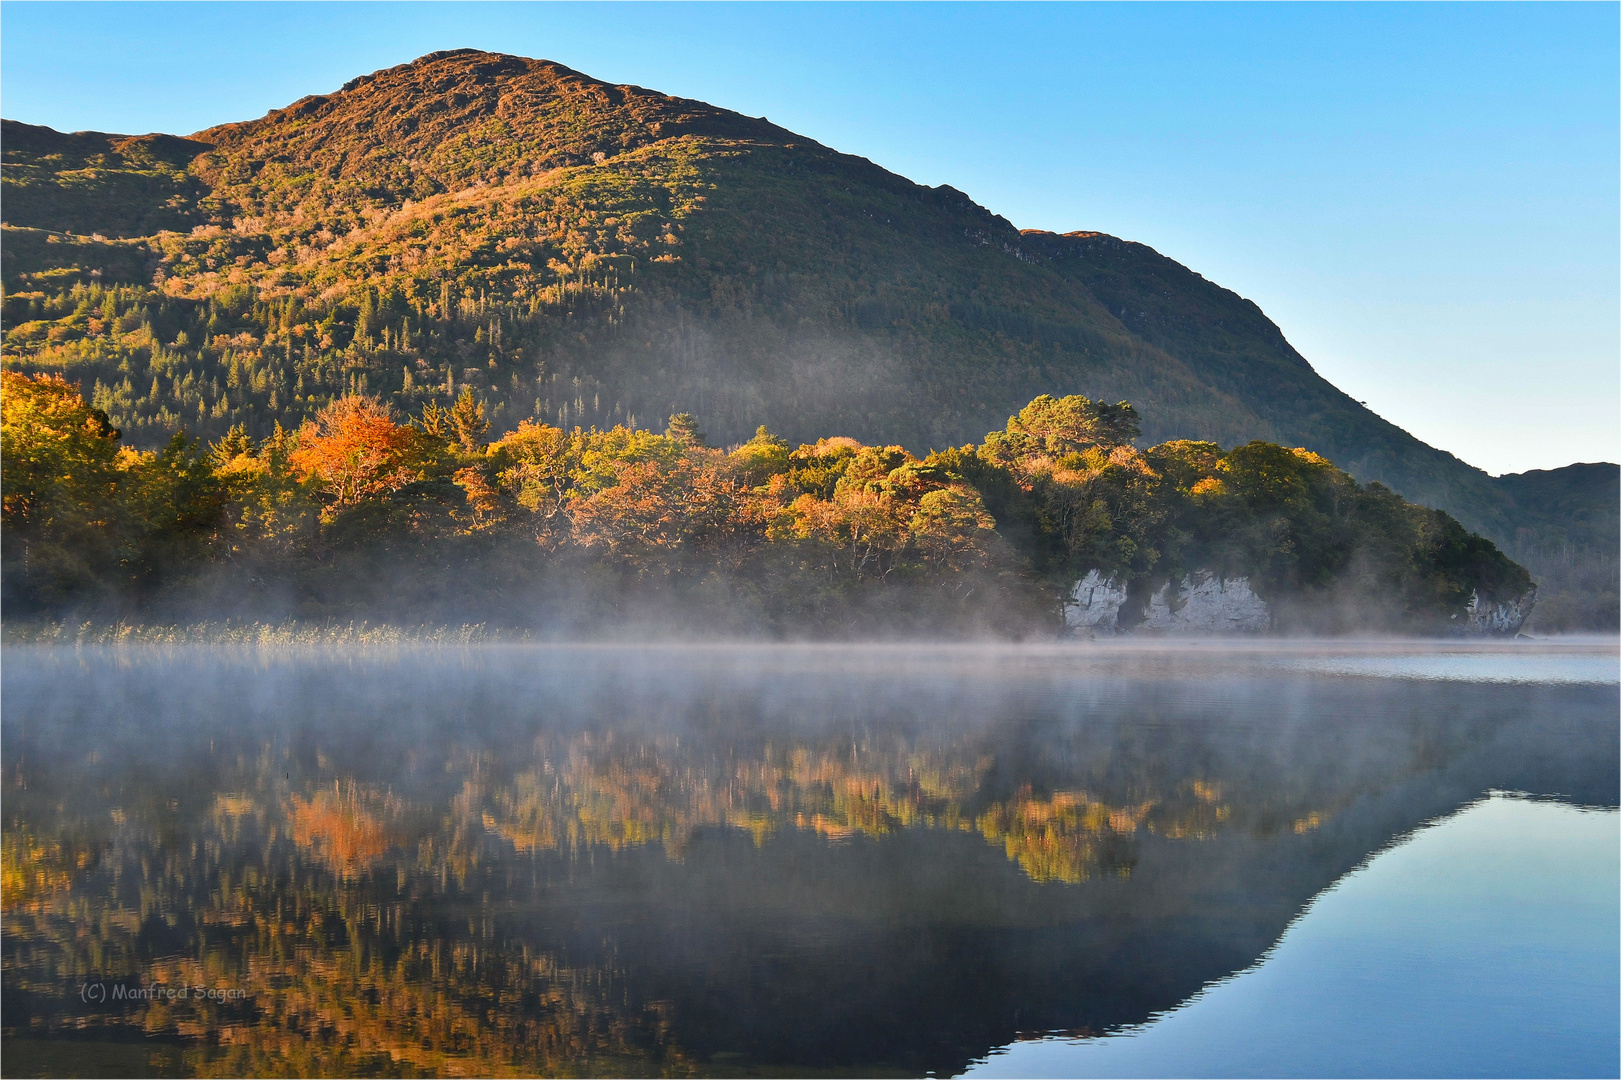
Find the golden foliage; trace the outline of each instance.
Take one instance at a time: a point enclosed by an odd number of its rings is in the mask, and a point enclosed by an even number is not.
[[[376,399],[360,395],[350,395],[337,399],[317,413],[313,422],[299,434],[298,442],[289,459],[294,469],[319,482],[339,508],[395,491],[415,478],[420,467],[415,454],[417,441],[413,429],[396,423],[389,408]]]

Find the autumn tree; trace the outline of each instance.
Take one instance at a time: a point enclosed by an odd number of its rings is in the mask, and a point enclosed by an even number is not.
[[[104,518],[110,512],[112,492],[120,477],[116,464],[120,432],[110,424],[105,413],[86,404],[77,387],[55,374],[28,376],[6,370],[0,373],[0,456],[5,464],[0,478],[5,526],[22,533],[77,527]]]
[[[711,557],[735,554],[735,541],[753,522],[745,507],[746,490],[724,475],[714,462],[698,463],[681,457],[673,462],[623,461],[616,466],[616,483],[574,500],[569,507],[577,540],[587,548],[598,547],[614,554],[640,572],[668,573],[680,566],[689,551],[706,551]]]
[[[291,464],[305,476],[318,480],[334,506],[339,509],[398,490],[417,476],[421,466],[413,429],[396,423],[388,407],[371,397],[352,395],[337,399],[322,409],[299,435],[297,449],[291,453]]]
[[[958,483],[928,491],[919,498],[917,509],[908,525],[913,541],[928,560],[943,568],[960,570],[988,562],[992,551],[991,540],[997,522],[986,512],[983,500],[977,491],[965,484]]]
[[[754,437],[732,452],[728,457],[740,480],[752,486],[759,486],[766,483],[771,477],[788,471],[790,464],[790,450],[787,441],[773,434],[765,425],[757,427]]]
[[[1036,455],[1058,458],[1094,447],[1106,450],[1129,443],[1140,435],[1140,425],[1134,408],[1127,401],[1111,405],[1076,394],[1057,399],[1041,394],[1009,420],[1006,429],[987,435],[984,448],[988,456],[1004,463]]]
[[[0,494],[7,540],[3,547],[9,584],[20,582],[26,592],[47,601],[62,601],[95,587],[119,562],[125,521],[120,487],[127,477],[119,466],[119,431],[111,426],[104,413],[89,406],[74,385],[57,375],[28,376],[5,370],[0,373]]]
[[[136,599],[189,576],[206,565],[219,534],[226,494],[213,475],[214,456],[199,443],[177,432],[161,452],[139,452],[117,447],[119,434],[100,411],[87,405],[75,386],[56,376],[30,377],[4,371],[0,408],[0,455],[3,459],[3,517],[8,584],[22,584],[26,599],[53,602],[106,600],[122,592]]]
[[[577,440],[557,427],[525,420],[517,429],[490,446],[489,467],[495,477],[497,490],[528,514],[527,520],[535,538],[548,547],[560,542],[566,533],[570,521],[564,511],[573,483],[573,475],[580,465],[580,448]]]

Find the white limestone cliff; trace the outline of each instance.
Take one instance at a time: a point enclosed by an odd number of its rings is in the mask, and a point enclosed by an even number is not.
[[[1478,591],[1473,591],[1467,606],[1465,620],[1460,620],[1458,632],[1470,636],[1504,636],[1511,637],[1517,635],[1535,605],[1537,590],[1533,585],[1526,593],[1512,601],[1485,601],[1480,598]]]
[[[1097,634],[1145,633],[1192,636],[1264,633],[1274,629],[1273,613],[1267,603],[1253,592],[1246,577],[1223,578],[1209,571],[1195,571],[1178,582],[1164,584],[1150,596],[1141,621],[1120,620],[1128,599],[1126,586],[1093,570],[1075,584],[1065,605],[1065,621],[1069,630]],[[1486,601],[1474,592],[1464,613],[1455,616],[1450,628],[1453,635],[1475,637],[1512,637],[1519,632],[1535,604],[1536,588],[1511,601]]]
[[[1111,579],[1106,579],[1096,570],[1092,570],[1087,576],[1076,583],[1065,606],[1065,623],[1072,629],[1113,631],[1117,629],[1117,616],[1127,597],[1125,585],[1118,585]]]
[[[1065,607],[1066,624],[1072,629],[1099,632],[1142,632],[1199,635],[1267,632],[1273,626],[1270,608],[1252,591],[1246,578],[1222,578],[1209,572],[1196,571],[1177,583],[1164,585],[1150,597],[1143,621],[1122,627],[1118,617],[1127,597],[1125,587],[1093,570],[1074,586]]]

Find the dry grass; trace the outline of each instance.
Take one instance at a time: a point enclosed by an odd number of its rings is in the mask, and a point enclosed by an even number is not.
[[[493,630],[485,624],[399,626],[364,622],[325,624],[208,621],[185,624],[164,624],[40,622],[0,626],[0,639],[7,644],[66,645],[234,645],[265,647],[287,647],[386,646],[412,644],[464,645],[529,640],[529,632]]]

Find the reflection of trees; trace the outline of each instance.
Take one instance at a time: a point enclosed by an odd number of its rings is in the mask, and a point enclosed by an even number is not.
[[[668,1021],[659,1005],[626,1007],[612,971],[564,968],[547,955],[523,957],[465,942],[450,944],[421,941],[391,962],[371,953],[358,960],[353,950],[322,955],[303,949],[281,962],[251,956],[243,982],[273,990],[257,994],[249,1023],[224,1016],[171,1017],[155,1007],[147,1012],[146,1029],[207,1037],[211,1032],[218,1046],[193,1052],[196,1066],[219,1075],[286,1074],[468,1075],[553,1073],[583,1067],[596,1072],[692,1072],[669,1039]],[[155,965],[151,979],[208,979],[194,961]]]
[[[711,1073],[728,1061],[821,1061],[810,1048],[846,1039],[852,1055],[911,1041],[908,1062],[951,1069],[1027,1024],[1109,1026],[1138,1020],[1259,956],[1304,901],[1397,832],[1458,804],[1409,806],[1414,789],[1470,798],[1481,778],[1520,784],[1528,751],[1588,746],[1596,716],[1613,730],[1613,701],[1582,707],[1567,738],[1544,738],[1527,692],[1386,699],[1360,685],[1289,703],[1284,719],[1248,717],[1255,701],[1238,693],[1213,705],[1174,687],[1148,699],[1115,697],[1065,713],[1041,699],[964,698],[920,690],[918,704],[865,711],[869,690],[783,690],[787,719],[762,700],[585,691],[539,723],[504,696],[480,697],[474,668],[453,723],[405,707],[424,687],[409,670],[363,686],[398,685],[389,727],[339,722],[358,711],[339,682],[320,683],[314,722],[214,727],[97,763],[68,752],[86,741],[42,724],[7,729],[7,793],[3,855],[5,1024],[8,1035],[137,1032],[172,1041],[197,1073]],[[87,979],[250,988],[249,1000],[87,1009],[73,989]],[[1501,731],[1523,740],[1481,765]],[[1296,730],[1294,715],[1329,717]]]
[[[20,906],[41,904],[68,890],[75,876],[95,862],[97,851],[65,838],[44,843],[25,828],[7,832],[0,846],[0,898],[7,913]]]
[[[291,800],[285,815],[267,813],[247,795],[224,796],[183,835],[179,850],[148,821],[130,820],[103,853],[114,875],[24,894],[7,877],[7,1028],[17,1031],[16,998],[28,1003],[22,1030],[40,1034],[75,1028],[131,1027],[152,1036],[193,1040],[184,1054],[188,1069],[206,1074],[355,1075],[531,1074],[570,1071],[685,1074],[692,1071],[671,1039],[665,1005],[630,1002],[614,963],[569,964],[554,953],[495,939],[464,892],[437,879],[452,872],[444,862],[418,868],[374,815],[393,800],[348,785]],[[136,1008],[79,1008],[62,990],[87,980],[134,986],[246,988],[246,1000],[152,1000]],[[59,849],[6,840],[6,853],[38,874],[58,874]],[[404,857],[390,868],[382,858],[392,849]]]
[[[987,787],[996,755],[970,742],[943,745],[781,744],[746,755],[672,737],[636,739],[579,731],[568,738],[542,737],[522,760],[476,755],[451,764],[461,786],[436,806],[352,776],[295,778],[268,749],[238,758],[242,770],[213,778],[216,789],[187,817],[163,792],[106,812],[99,841],[45,840],[25,828],[7,834],[4,851],[8,987],[29,1002],[29,1025],[43,1031],[84,1022],[84,1011],[64,1006],[61,986],[91,978],[147,984],[251,988],[247,1001],[158,1002],[93,1015],[93,1022],[196,1040],[184,1053],[190,1069],[216,1073],[320,1073],[689,1072],[694,1069],[671,1033],[667,1004],[636,1001],[611,953],[575,960],[493,932],[484,901],[472,898],[479,867],[656,844],[679,860],[700,828],[746,829],[759,844],[782,830],[802,830],[836,843],[921,829],[977,834],[998,845],[1036,882],[1073,882],[1130,871],[1137,832],[1200,839],[1230,819],[1219,786],[1199,779],[1132,801],[1066,790],[1038,794],[1027,784],[999,799]]]
[[[125,1024],[152,1035],[196,1039],[186,1058],[197,1072],[218,1075],[469,1075],[553,1073],[581,1069],[591,1072],[682,1075],[692,1071],[671,1038],[665,1006],[628,1002],[616,970],[561,966],[554,957],[464,940],[409,935],[388,940],[363,924],[371,912],[340,907],[327,927],[319,911],[304,912],[263,942],[250,934],[227,947],[120,966],[112,956],[115,975],[133,985],[247,987],[251,995],[244,1003],[154,1000],[134,1013],[90,1015],[94,1027]],[[52,989],[48,971],[12,962],[7,973],[24,991]],[[51,928],[27,917],[7,934],[33,940]],[[58,1017],[59,1021],[83,1027],[83,1015]],[[119,922],[119,913],[100,911],[101,919]]]
[[[392,847],[388,821],[399,812],[397,801],[385,795],[365,791],[351,781],[347,784],[337,783],[332,790],[320,790],[307,799],[293,795],[288,815],[290,831],[295,843],[321,860],[345,878],[352,877],[370,867]]]
[[[975,820],[979,832],[989,840],[1002,840],[1010,858],[1016,860],[1033,880],[1077,883],[1090,879],[1095,868],[1128,877],[1133,860],[1122,840],[1136,832],[1154,805],[1148,802],[1135,807],[1113,808],[1082,793],[1059,792],[1047,799],[1023,798],[991,806]]]
[[[605,742],[581,734],[536,770],[524,772],[486,794],[481,816],[484,827],[522,852],[660,844],[677,857],[695,828],[726,825],[750,830],[758,842],[783,827],[810,830],[833,841],[882,836],[907,828],[971,831],[998,845],[1035,881],[1084,882],[1100,871],[1125,876],[1132,866],[1131,839],[1141,830],[1179,840],[1210,839],[1231,814],[1220,800],[1220,785],[1199,780],[1184,782],[1164,796],[1120,804],[1081,792],[1057,792],[1038,798],[1026,787],[1007,800],[989,800],[980,788],[995,759],[963,748],[941,751],[794,747],[752,760],[707,763],[681,754],[674,744]]]

